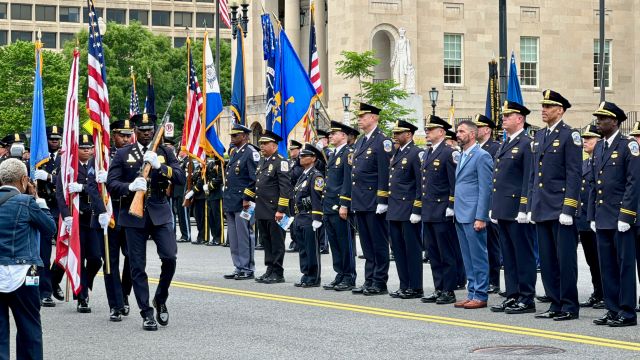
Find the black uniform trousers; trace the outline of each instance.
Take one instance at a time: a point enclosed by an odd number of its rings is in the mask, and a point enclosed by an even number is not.
[[[386,284],[388,279],[389,259],[388,225],[385,214],[376,214],[375,211],[359,211],[355,213],[360,235],[360,240],[365,261],[365,280],[364,284],[367,286],[375,286],[383,289],[387,288]]]
[[[93,289],[93,282],[102,265],[102,253],[101,248],[102,236],[98,237],[96,230],[84,225],[84,224],[89,222],[84,222],[81,216],[80,235],[81,259],[81,290],[77,297],[80,299],[88,299],[88,291]]]
[[[153,315],[153,308],[149,306],[149,294],[148,277],[145,270],[146,264],[146,245],[150,235],[156,245],[158,254],[161,261],[161,271],[159,281],[154,298],[158,304],[165,304],[169,294],[168,292],[176,267],[176,262],[177,246],[173,229],[173,224],[169,223],[161,225],[155,226],[152,222],[148,215],[145,215],[145,227],[141,228],[125,227],[126,240],[130,263],[132,283],[134,292],[142,317]]]
[[[489,222],[487,228],[487,249],[488,253],[489,273],[489,284],[495,286],[500,287],[500,280],[501,254],[501,243],[499,237],[500,236],[499,232],[498,225]]]
[[[568,226],[560,224],[558,220],[536,222],[536,228],[540,255],[541,275],[546,294],[551,300],[549,311],[579,313],[577,282],[577,228],[575,224]]]
[[[264,260],[267,268],[266,271],[267,274],[274,274],[282,276],[284,271],[283,264],[285,249],[285,232],[274,219],[260,219],[256,221],[259,235],[264,249]]]
[[[389,221],[389,225],[391,244],[391,248],[393,251],[397,270],[400,281],[400,289],[404,290],[408,289],[423,290],[423,281],[422,276],[423,272],[422,251],[422,244],[420,231],[421,223],[413,224],[409,221]]]
[[[535,288],[537,278],[536,263],[534,251],[534,245],[533,232],[529,229],[534,225],[528,224],[520,224],[516,221],[504,220],[498,220],[498,224],[500,244],[504,266],[504,273],[507,299],[515,299],[521,303],[528,305],[534,304]]]
[[[52,246],[51,239],[45,239],[40,236],[40,256],[43,263],[43,267],[38,267],[39,281],[39,291],[41,298],[50,298],[52,295],[52,281],[51,260]],[[53,220],[56,224],[56,231],[54,237],[57,237],[57,219]]]
[[[40,296],[38,286],[28,286],[24,284],[11,293],[0,293],[0,359],[5,360],[10,359],[10,320],[9,309],[16,324],[16,350],[15,354],[17,359],[43,359],[43,349],[42,330],[40,314]]]
[[[602,276],[603,292],[605,304],[607,310],[627,319],[636,319],[635,307],[636,301],[636,276],[634,266],[636,247],[634,234],[632,230],[625,232],[620,232],[614,229],[597,229],[596,235]]]
[[[586,231],[579,231],[579,238],[582,246],[586,261],[589,267],[593,289],[593,297],[597,299],[603,299],[602,281],[598,253],[598,244],[596,239],[596,235],[593,231],[590,230]]]
[[[181,237],[182,238],[190,241],[190,229],[189,208],[182,206],[184,199],[184,195],[182,195],[172,197],[172,205],[174,213],[177,215],[177,224],[174,224],[174,232],[176,225],[179,226]]]
[[[222,226],[221,199],[207,199],[208,219],[208,227],[210,234],[211,234],[209,238],[212,242],[220,244],[222,240]]]
[[[455,226],[455,222],[452,220],[447,222],[449,227],[449,233],[453,241],[453,247],[456,264],[456,280],[458,286],[464,286],[467,281],[466,273],[462,256],[460,244]]]
[[[456,248],[461,252],[457,238],[452,236],[450,222],[423,222],[423,236],[430,262],[435,290],[446,291],[454,291],[458,283],[458,270],[460,267],[457,262],[456,255]]]
[[[333,268],[336,273],[335,279],[336,283],[346,283],[351,285],[355,285],[356,276],[354,244],[352,238],[352,232],[348,220],[342,220],[338,214],[325,215],[324,222],[324,226],[331,250],[333,264]]]
[[[321,271],[320,260],[319,242],[317,238],[317,231],[314,231],[311,224],[305,225],[299,225],[300,221],[296,221],[293,231],[296,235],[296,238],[298,242],[299,254],[300,270],[302,274],[301,282],[312,284],[316,284],[320,282]]]
[[[197,237],[197,243],[208,242],[211,238],[206,234],[205,229],[205,209],[206,199],[194,199],[192,204],[193,214],[195,219],[198,232]],[[209,226],[207,223],[207,232],[208,230],[210,233]]]
[[[106,272],[106,257],[104,245],[104,241],[100,241],[100,246],[105,264],[103,267],[105,287],[108,301],[110,309],[122,309],[124,305],[123,298],[123,281],[125,277],[129,278],[130,285],[130,269],[127,268],[123,269],[121,281],[119,265],[120,261],[120,250],[127,260],[127,254],[125,250],[126,244],[124,231],[120,228],[108,228],[108,234],[109,259],[110,269],[110,274]],[[103,229],[96,229],[98,238],[103,239]],[[129,291],[130,294],[130,286]]]

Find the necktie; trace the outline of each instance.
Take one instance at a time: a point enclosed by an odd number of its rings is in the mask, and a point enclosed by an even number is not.
[[[606,141],[604,143],[604,150],[607,151],[609,147],[609,143],[610,142]]]
[[[52,163],[55,162],[55,153],[50,153],[50,160]]]
[[[143,154],[145,154],[148,148],[145,146],[143,146],[142,151]]]
[[[467,156],[468,155],[464,152],[463,151],[461,158],[460,165],[462,166],[466,160]]]
[[[506,144],[509,144],[511,140],[511,138],[509,137],[507,137],[506,142]]]

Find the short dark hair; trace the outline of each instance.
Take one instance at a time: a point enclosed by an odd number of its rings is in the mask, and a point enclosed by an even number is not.
[[[461,125],[465,125],[471,129],[471,131],[476,132],[477,134],[478,128],[478,127],[473,121],[469,120],[463,120],[459,122],[456,128],[460,126]]]

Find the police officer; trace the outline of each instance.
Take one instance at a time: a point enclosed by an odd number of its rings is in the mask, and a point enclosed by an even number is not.
[[[230,157],[226,169],[225,185],[223,193],[223,209],[227,221],[228,237],[234,269],[231,273],[223,275],[225,279],[245,280],[254,278],[255,264],[254,252],[256,243],[250,239],[250,220],[242,217],[243,204],[242,200],[245,189],[251,186],[255,186],[257,164],[261,156],[254,146],[248,143],[249,135],[252,130],[236,123],[230,132],[233,152],[230,148]]]
[[[222,219],[222,185],[223,181],[222,176],[222,166],[219,158],[207,160],[205,179],[206,182],[204,186],[208,193],[207,198],[208,218],[208,226],[211,236],[210,240],[204,244],[208,246],[216,246],[221,244],[223,238],[222,233],[223,222]]]
[[[333,151],[329,147],[329,132],[318,128],[316,132],[318,140],[315,146],[322,151],[323,156],[316,161],[316,168],[324,174],[326,173],[326,163],[331,155]]]
[[[510,314],[535,313],[535,287],[537,275],[534,251],[532,225],[527,221],[526,209],[528,202],[528,190],[532,159],[531,140],[527,135],[525,128],[526,117],[531,112],[526,107],[516,102],[505,101],[502,111],[502,125],[507,135],[506,141],[499,148],[495,155],[493,174],[493,186],[490,213],[491,222],[498,228],[500,245],[504,267],[506,291],[506,299],[500,304],[491,306],[490,311],[495,312],[503,312]]]
[[[314,167],[316,160],[322,159],[322,152],[311,144],[306,144],[300,152],[300,163],[304,170],[294,188],[294,196],[295,220],[292,231],[296,233],[296,238],[299,242],[299,259],[302,276],[299,282],[295,282],[294,286],[306,288],[319,286],[321,273],[319,245],[316,232],[321,227],[323,214],[322,196],[325,186],[324,175]]]
[[[589,298],[585,301],[580,303],[580,307],[592,307],[598,309],[604,309],[602,283],[597,246],[596,235],[590,228],[588,217],[588,208],[590,191],[593,185],[593,153],[596,145],[601,138],[601,135],[596,125],[590,125],[586,131],[582,133],[583,145],[583,150],[589,157],[582,162],[582,183],[580,195],[581,207],[581,211],[577,223],[580,242],[582,246],[586,261],[589,267],[593,287],[593,291]]]
[[[487,228],[487,246],[489,265],[489,287],[486,293],[500,293],[500,280],[501,254],[498,227],[496,224],[490,223]],[[496,126],[493,120],[481,114],[475,114],[474,122],[478,127],[478,131],[477,140],[483,150],[487,151],[492,157],[495,163],[496,154],[500,146],[500,142],[493,140],[493,133]]]
[[[266,272],[256,279],[256,282],[267,284],[279,283],[284,282],[283,269],[285,230],[278,224],[289,211],[289,203],[292,193],[289,164],[287,160],[277,152],[278,144],[283,138],[269,130],[265,130],[259,140],[261,151],[263,155],[257,167],[255,183],[250,184],[244,191],[243,206],[247,210],[250,206],[250,202],[255,202],[255,215],[258,231],[264,245]]]
[[[177,219],[176,223],[173,227],[179,227],[181,236],[177,240],[177,242],[191,242],[189,208],[184,205],[185,185],[172,184],[172,204],[173,210],[176,215]],[[181,168],[185,174],[187,173],[189,164],[191,163],[191,160],[185,151],[180,151],[177,158]]]
[[[353,232],[348,221],[348,216],[351,205],[351,176],[353,157],[353,150],[347,144],[348,134],[357,130],[339,122],[331,121],[331,131],[328,139],[335,149],[333,153],[328,159],[325,190],[323,202],[324,224],[325,230],[331,250],[333,265],[336,276],[331,282],[323,285],[325,290],[347,291],[354,288],[356,279],[355,256],[353,238]]]
[[[361,103],[358,112],[358,126],[362,129],[363,133],[356,142],[353,158],[352,179],[352,208],[356,216],[362,249],[366,260],[365,265],[365,283],[360,287],[352,289],[354,294],[377,295],[388,293],[386,284],[388,279],[389,259],[388,225],[385,218],[385,213],[388,208],[388,193],[389,166],[393,145],[391,140],[378,128],[379,108],[365,103]]]
[[[595,181],[590,193],[589,210],[590,226],[596,233],[600,263],[602,273],[604,301],[607,311],[605,315],[593,321],[597,325],[607,325],[611,327],[637,326],[637,316],[635,312],[636,296],[635,261],[635,237],[631,227],[636,219],[640,194],[640,147],[636,141],[622,136],[619,129],[620,124],[627,119],[625,112],[612,102],[602,102],[599,108],[592,114],[597,117],[596,124],[603,138],[595,147],[592,175]]]
[[[421,220],[423,224],[423,242],[429,255],[435,291],[431,294],[422,298],[422,302],[427,303],[448,304],[455,303],[456,299],[454,292],[457,286],[459,266],[456,257],[456,250],[459,246],[457,238],[453,236],[453,214],[456,164],[461,153],[445,144],[446,131],[452,127],[448,122],[435,115],[430,115],[426,124],[427,140],[432,144],[428,151],[423,155],[421,167],[422,174],[421,183]]]
[[[79,198],[79,228],[81,255],[80,271],[81,275],[81,289],[77,297],[77,312],[82,313],[91,313],[88,291],[93,288],[93,282],[102,264],[100,246],[100,241],[95,230],[90,227],[92,219],[92,203],[101,199],[97,193],[93,193],[87,185],[90,173],[95,173],[95,169],[89,165],[93,154],[94,147],[92,139],[89,135],[84,134],[79,137],[78,150],[78,168],[77,181],[68,184],[68,193],[75,193]],[[73,218],[65,199],[61,175],[57,174],[56,195],[61,217],[69,232],[73,225]]]
[[[193,215],[196,221],[196,225],[198,232],[197,237],[190,242],[193,244],[202,244],[209,241],[208,231],[209,232],[208,224],[205,223],[205,212],[209,212],[206,205],[208,194],[208,186],[203,178],[203,164],[197,163],[197,164],[191,177],[191,190],[185,194],[185,198],[193,201],[192,203]]]
[[[542,119],[548,125],[536,133],[532,146],[533,158],[533,165],[530,178],[528,202],[528,218],[535,223],[539,247],[542,279],[547,296],[551,299],[549,310],[536,315],[537,318],[546,318],[558,321],[577,319],[579,315],[577,284],[577,228],[574,220],[579,213],[579,197],[581,177],[582,143],[580,133],[570,128],[562,119],[565,112],[572,105],[562,95],[552,90],[545,90],[543,94],[542,107]]]
[[[107,186],[111,196],[121,197],[121,207],[118,220],[125,230],[134,291],[143,321],[143,330],[157,330],[157,324],[153,317],[155,307],[158,323],[163,326],[168,325],[169,315],[166,305],[170,283],[175,272],[177,247],[172,221],[172,211],[165,192],[170,182],[181,185],[186,179],[173,152],[160,145],[155,152],[150,150],[151,143],[155,130],[155,115],[151,114],[135,115],[134,118],[137,142],[119,149],[114,158],[108,173]],[[149,289],[145,270],[146,258],[146,243],[150,236],[156,244],[158,253],[162,264],[160,278],[153,301],[154,308],[149,306]],[[144,213],[142,219],[128,213],[134,196],[137,191],[146,191]],[[140,170],[145,163],[152,165],[148,181],[140,175]]]
[[[400,282],[400,289],[390,293],[391,297],[404,299],[421,298],[424,294],[422,276],[423,271],[421,235],[421,213],[422,209],[421,180],[421,162],[425,152],[413,143],[413,136],[418,127],[404,120],[398,120],[392,130],[394,141],[399,146],[391,158],[389,178],[389,206],[386,216],[389,225],[391,244],[395,258],[395,262]]]
[[[298,180],[302,174],[304,169],[300,164],[300,152],[303,145],[299,142],[295,140],[291,140],[289,148],[289,164],[290,168],[291,180],[292,188],[296,185]],[[296,231],[290,231],[291,241],[288,248],[285,252],[298,252],[298,245],[296,239]],[[290,211],[292,214],[294,213],[293,204],[292,202],[290,205]]]
[[[637,214],[634,229],[636,233],[636,263],[638,278],[640,281],[640,245],[640,228],[640,214]],[[640,121],[636,121],[632,129],[628,135],[635,137],[636,141],[640,143]],[[637,304],[635,311],[640,313],[640,297]]]

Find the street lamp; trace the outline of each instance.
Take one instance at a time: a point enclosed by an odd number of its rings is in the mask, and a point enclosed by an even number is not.
[[[342,123],[346,125],[350,125],[349,107],[350,105],[351,99],[349,95],[345,93],[343,97],[342,96],[343,112],[343,119]]]
[[[232,36],[235,40],[237,36],[237,25],[240,24],[244,34],[245,39],[248,31],[248,24],[249,20],[248,15],[248,9],[250,0],[233,0],[229,2],[229,7],[231,10],[231,16]],[[242,14],[239,17],[238,8],[241,7]]]
[[[433,108],[432,115],[436,116],[435,115],[435,110],[437,103],[439,91],[434,87],[433,86],[429,92],[429,98],[431,102],[432,110]]]

